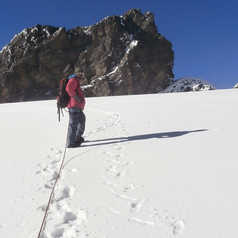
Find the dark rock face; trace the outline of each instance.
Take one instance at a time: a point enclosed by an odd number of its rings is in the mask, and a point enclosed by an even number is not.
[[[34,27],[26,29],[14,37],[10,43],[1,50],[0,55],[0,102],[7,102],[46,99],[55,97],[57,93],[57,88],[60,80],[63,76],[63,70],[70,65],[75,71],[79,70],[83,71],[86,77],[81,84],[85,92],[86,96],[101,96],[135,94],[156,93],[167,87],[174,76],[172,71],[173,65],[173,52],[171,43],[158,33],[154,20],[154,16],[148,12],[143,14],[138,10],[132,9],[122,16],[114,16],[105,18],[100,22],[92,26],[86,27],[78,27],[67,31],[63,28],[37,25]]]

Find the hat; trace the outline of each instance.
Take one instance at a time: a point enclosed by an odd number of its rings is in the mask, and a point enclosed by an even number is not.
[[[78,77],[74,74],[71,75],[69,75],[68,78],[69,79]]]

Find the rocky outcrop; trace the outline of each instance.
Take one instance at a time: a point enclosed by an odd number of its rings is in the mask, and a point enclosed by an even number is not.
[[[143,14],[140,10],[132,9],[122,16],[111,16],[92,26],[86,27],[79,27],[66,31],[66,29],[61,27],[45,26],[37,25],[34,27],[25,29],[14,37],[11,42],[0,51],[0,102],[5,102],[46,99],[55,97],[57,93],[58,82],[63,76],[62,71],[70,65],[75,70],[79,70],[83,71],[86,77],[82,83],[86,96],[98,96],[151,93],[156,93],[167,87],[173,77],[173,52],[171,43],[158,33],[153,14],[149,12]]]
[[[182,78],[172,82],[171,85],[169,85],[165,90],[161,91],[165,93],[178,92],[182,92],[199,91],[213,90],[216,88],[210,84],[209,83],[199,79],[195,78]]]
[[[234,88],[238,88],[238,83],[234,85]]]

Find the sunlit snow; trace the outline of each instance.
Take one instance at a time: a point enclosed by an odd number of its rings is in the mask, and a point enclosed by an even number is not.
[[[65,162],[50,210],[45,228],[40,238],[72,238],[85,237],[102,238],[109,237],[166,238],[237,237],[238,233],[236,226],[238,192],[236,188],[238,162],[237,157],[237,127],[238,113],[236,109],[238,97],[237,89],[182,93],[88,98],[85,111],[87,118],[85,142],[80,148],[67,149]],[[0,104],[1,120],[1,161],[0,176],[1,198],[0,229],[1,238],[37,238],[51,190],[58,173],[63,156],[68,122],[67,112],[59,124],[57,120],[56,101],[46,101],[4,104]]]

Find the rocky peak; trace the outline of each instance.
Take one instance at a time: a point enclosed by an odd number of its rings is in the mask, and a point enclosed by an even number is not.
[[[182,78],[171,82],[171,86],[170,84],[165,90],[161,91],[165,93],[178,92],[182,92],[199,91],[215,90],[215,87],[203,80],[196,78]]]
[[[142,14],[140,10],[136,9],[131,9],[133,10],[129,10],[123,17],[123,18],[125,21],[126,22],[133,22],[138,28],[139,29],[149,33],[156,34],[158,34],[156,24],[155,26],[154,16],[151,12],[147,12],[144,14]]]
[[[110,16],[103,19],[94,25],[85,27],[77,27],[67,31],[62,27],[47,26],[37,25],[33,27],[25,29],[14,37],[9,44],[0,51],[0,102],[44,99],[56,96],[59,81],[63,76],[64,69],[69,66],[75,70],[79,69],[85,73],[86,78],[82,83],[86,96],[100,96],[130,94],[149,93],[156,93],[168,86],[173,75],[172,69],[173,65],[173,52],[171,43],[162,36],[157,30],[152,13],[148,12],[144,14],[139,9],[133,9],[120,16]]]

